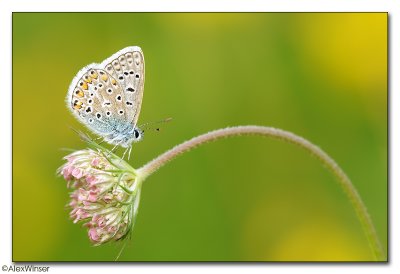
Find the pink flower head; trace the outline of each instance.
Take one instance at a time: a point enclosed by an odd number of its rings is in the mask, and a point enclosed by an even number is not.
[[[110,161],[104,156],[105,152],[101,150],[97,151],[90,149],[77,151],[65,157],[67,161],[57,172],[67,181],[67,186],[73,190],[70,196],[71,199],[68,205],[71,209],[70,215],[74,223],[83,222],[84,226],[88,228],[88,237],[93,244],[98,245],[105,243],[112,240],[117,240],[126,235],[132,225],[126,225],[132,223],[137,213],[137,206],[139,199],[141,184],[139,183],[134,170],[126,162],[114,155],[109,156]],[[131,206],[133,202],[135,206]]]

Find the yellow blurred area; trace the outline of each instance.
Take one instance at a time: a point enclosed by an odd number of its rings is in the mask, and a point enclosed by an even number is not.
[[[247,260],[255,261],[368,261],[374,259],[367,242],[359,234],[357,230],[349,229],[347,224],[335,214],[335,209],[330,207],[326,196],[321,196],[309,198],[306,193],[310,190],[305,189],[301,190],[301,186],[292,186],[293,193],[286,193],[283,187],[276,187],[273,194],[266,194],[264,200],[254,205],[243,224],[242,247]]]
[[[353,235],[347,230],[345,226],[340,225],[340,220],[323,220],[318,222],[314,222],[308,219],[307,223],[302,224],[292,227],[286,234],[282,235],[280,243],[276,246],[267,252],[266,260],[279,261],[364,261],[373,260],[373,258],[364,244],[354,241]]]
[[[316,14],[307,18],[306,20],[298,20],[304,27],[303,31],[299,34],[298,45],[302,47],[308,57],[307,61],[312,63],[321,68],[324,74],[320,76],[329,79],[336,87],[351,86],[353,91],[359,96],[371,93],[379,93],[379,87],[387,85],[387,15],[383,13],[367,14],[341,13],[343,14]]]
[[[255,25],[261,23],[265,23],[265,19],[270,19],[263,16],[257,16],[256,14],[248,13],[242,13],[241,16],[237,16],[237,14],[233,13],[195,13],[197,14],[189,13],[184,13],[178,17],[170,17],[166,15],[160,15],[158,18],[161,23],[166,24],[171,27],[181,27],[188,30],[195,30],[206,31],[203,33],[197,33],[206,35],[212,32],[212,33],[216,31],[219,32],[219,28],[227,28],[227,30],[231,30],[233,28],[247,28]],[[184,20],[185,24],[181,25]],[[218,24],[218,28],[214,27]]]
[[[18,157],[19,161],[17,165],[25,166],[23,172],[14,173],[14,182],[22,182],[14,185],[13,190],[13,204],[21,206],[14,206],[13,211],[13,227],[19,229],[13,236],[13,246],[14,250],[18,250],[18,255],[21,258],[35,258],[35,260],[47,260],[42,254],[46,254],[46,251],[60,241],[60,234],[65,233],[65,229],[62,225],[65,219],[65,211],[63,207],[63,202],[58,200],[56,188],[48,185],[48,182],[56,179],[55,172],[47,174],[38,171],[31,162],[22,160],[23,158]],[[25,246],[28,242],[30,247]]]

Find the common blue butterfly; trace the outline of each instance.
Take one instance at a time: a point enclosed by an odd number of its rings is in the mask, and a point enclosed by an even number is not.
[[[123,49],[117,52],[99,64],[95,63],[86,66],[78,72],[70,85],[66,99],[68,107],[76,118],[86,126],[93,132],[103,138],[107,142],[116,146],[120,146],[131,149],[132,143],[140,141],[143,137],[143,132],[137,125],[138,117],[140,112],[143,95],[144,83],[144,72],[145,66],[143,53],[140,47],[132,46]]]

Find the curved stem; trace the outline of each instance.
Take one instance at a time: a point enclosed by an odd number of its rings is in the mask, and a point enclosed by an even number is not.
[[[238,126],[236,127],[230,127],[213,131],[207,133],[193,138],[178,145],[162,154],[137,170],[137,173],[143,180],[153,173],[165,164],[175,158],[179,155],[205,143],[227,137],[243,135],[259,135],[282,140],[299,146],[309,152],[314,156],[334,174],[344,191],[347,195],[357,215],[366,235],[376,260],[382,261],[386,260],[383,250],[375,230],[374,226],[366,208],[359,194],[348,177],[332,158],[317,146],[303,138],[292,133],[283,130],[270,127],[254,126]]]

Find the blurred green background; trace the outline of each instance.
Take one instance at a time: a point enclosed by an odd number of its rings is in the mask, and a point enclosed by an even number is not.
[[[161,132],[147,133],[143,142],[135,144],[130,164],[138,167],[180,142],[207,131],[227,126],[253,124],[277,127],[294,132],[318,145],[334,158],[351,178],[368,208],[383,246],[387,250],[387,167],[387,110],[387,13],[167,13],[13,13],[13,261],[113,261],[122,245],[115,244],[92,248],[85,229],[72,223],[64,206],[69,200],[65,180],[56,176],[56,169],[63,164],[64,148],[83,149],[85,145],[70,128],[85,129],[67,110],[64,101],[69,84],[79,69],[92,62],[100,62],[122,48],[132,45],[142,46],[146,62],[146,81],[140,123],[173,117],[173,121],[163,125]],[[367,261],[373,259],[368,243],[353,209],[332,175],[316,160],[299,148],[289,144],[258,137],[243,137],[223,140],[200,147],[168,164],[147,180],[143,187],[139,213],[133,236],[119,260],[136,261]]]

